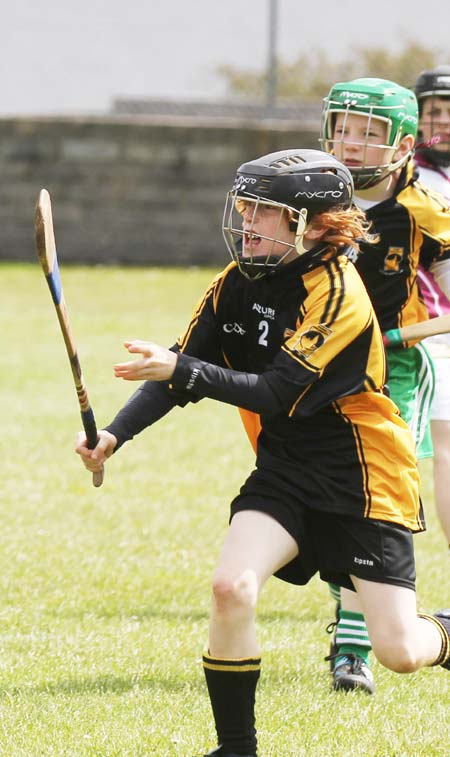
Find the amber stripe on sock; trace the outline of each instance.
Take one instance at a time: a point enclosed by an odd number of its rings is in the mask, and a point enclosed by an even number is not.
[[[255,724],[255,692],[260,673],[261,659],[257,658],[227,659],[215,658],[206,653],[203,656],[203,667],[214,717],[218,741],[224,751],[238,755],[251,755],[256,754],[257,742]]]

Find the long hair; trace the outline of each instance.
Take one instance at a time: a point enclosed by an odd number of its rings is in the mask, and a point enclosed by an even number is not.
[[[325,229],[326,231],[321,240],[326,242],[333,248],[335,253],[339,252],[339,249],[349,245],[359,252],[359,243],[364,242],[373,243],[378,241],[378,236],[370,233],[371,223],[366,217],[363,211],[353,205],[350,209],[333,209],[314,215],[311,221],[311,226],[316,229]]]

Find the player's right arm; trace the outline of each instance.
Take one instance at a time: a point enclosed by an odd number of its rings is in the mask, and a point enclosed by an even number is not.
[[[199,401],[195,398],[169,391],[167,382],[153,381],[144,381],[109,424],[98,434],[99,440],[94,450],[88,450],[84,433],[82,432],[77,436],[75,450],[81,457],[88,470],[96,471],[106,459],[119,449],[122,445],[166,415],[175,405],[184,406],[190,401]],[[183,337],[170,350],[174,352],[184,352],[195,357],[217,362],[219,358],[215,320],[215,305],[221,285],[222,274],[218,274],[212,282],[196,306],[189,325]]]

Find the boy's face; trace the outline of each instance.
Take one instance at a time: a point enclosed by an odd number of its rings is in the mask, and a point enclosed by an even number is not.
[[[424,144],[438,151],[448,152],[450,148],[450,97],[429,96],[422,99],[422,111],[420,121],[420,128]]]
[[[286,209],[275,207],[262,203],[240,200],[239,211],[242,215],[243,243],[242,253],[244,257],[265,257],[270,256],[279,257],[286,254],[295,244],[295,233],[289,229],[289,217]]]
[[[396,149],[387,146],[387,132],[388,124],[381,119],[348,112],[350,113],[337,113],[333,131],[333,148],[335,157],[350,168],[360,168],[370,166],[376,167],[391,163]]]

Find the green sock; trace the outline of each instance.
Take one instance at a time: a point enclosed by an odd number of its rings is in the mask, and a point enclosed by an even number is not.
[[[367,665],[369,664],[369,653],[372,649],[364,617],[361,613],[346,611],[341,608],[339,612],[339,621],[336,630],[336,644],[338,648],[338,654],[341,656],[352,654],[356,655],[362,658]]]
[[[331,597],[339,604],[340,604],[341,598],[341,590],[340,586],[337,585],[332,583],[328,583],[328,587]]]

